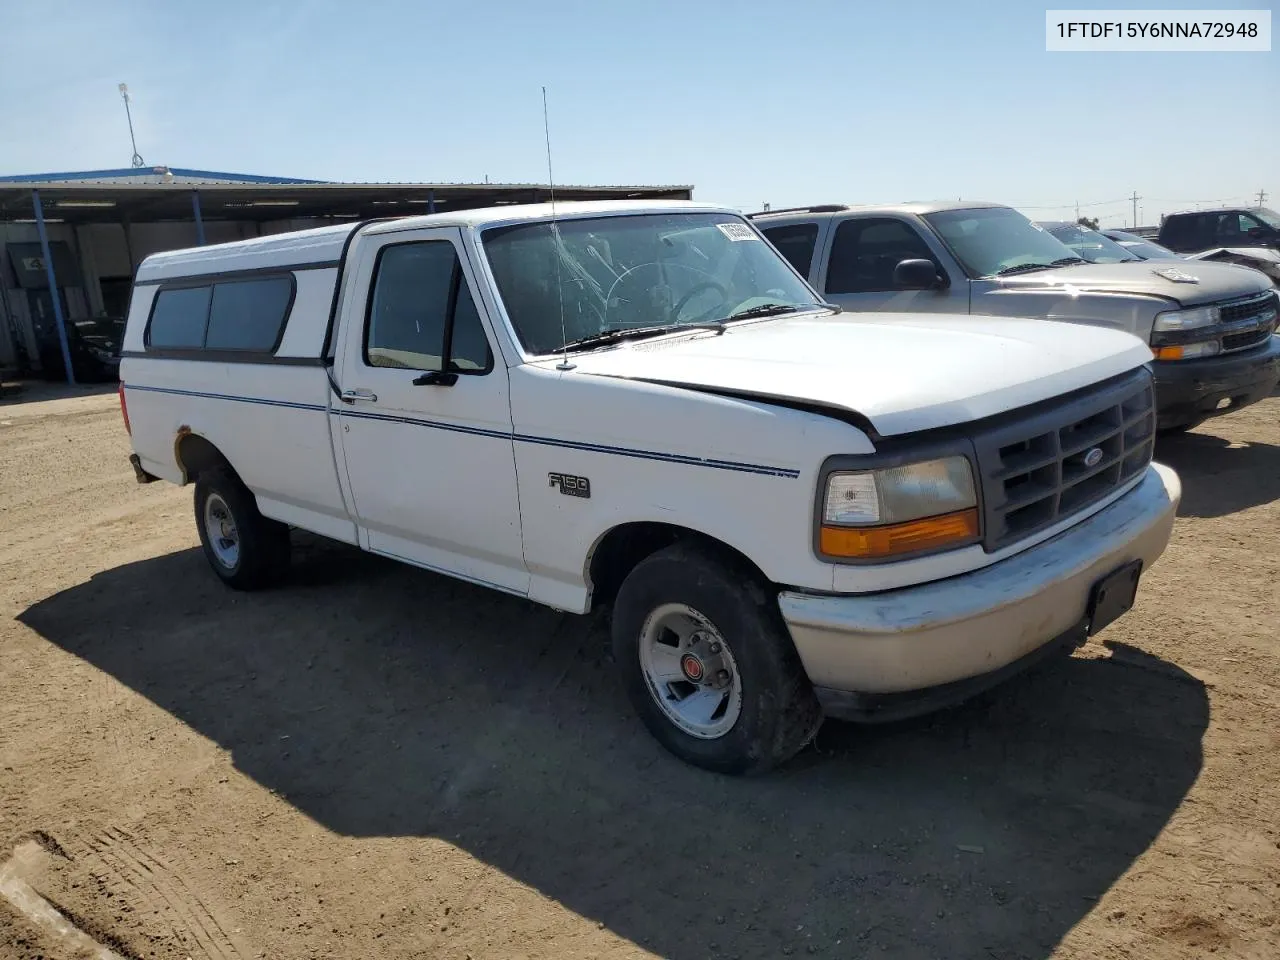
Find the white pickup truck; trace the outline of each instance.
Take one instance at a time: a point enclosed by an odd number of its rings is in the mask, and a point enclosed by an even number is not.
[[[273,584],[287,567],[291,526],[577,614],[610,604],[616,660],[633,704],[653,735],[681,759],[722,772],[762,771],[789,758],[811,738],[825,715],[875,722],[958,701],[1052,652],[1072,648],[1130,608],[1139,576],[1165,549],[1181,490],[1175,473],[1152,461],[1155,428],[1149,348],[1134,336],[1113,330],[1006,318],[839,314],[738,213],[695,203],[620,202],[483,209],[333,227],[154,255],[138,268],[124,342],[121,397],[138,479],[194,483],[197,530],[213,571],[233,588]]]

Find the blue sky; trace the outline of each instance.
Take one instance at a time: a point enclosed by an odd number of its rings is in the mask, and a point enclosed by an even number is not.
[[[1063,54],[1044,51],[1044,5],[1024,2],[859,2],[722,0],[415,2],[397,0],[191,3],[111,0],[0,0],[0,97],[6,117],[0,141],[0,174],[126,166],[131,152],[117,82],[129,82],[140,151],[148,163],[277,175],[370,181],[542,181],[546,175],[539,86],[548,86],[556,180],[563,183],[693,183],[696,198],[752,209],[812,202],[873,202],[950,196],[1011,202],[1035,216],[1071,215],[1071,203],[1118,226],[1132,207],[1119,199],[1138,190],[1144,223],[1195,201],[1241,200],[1263,188],[1280,208],[1280,52],[1243,54]],[[1159,7],[1213,7],[1165,1]]]

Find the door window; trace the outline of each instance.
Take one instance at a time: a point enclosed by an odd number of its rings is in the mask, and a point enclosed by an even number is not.
[[[1271,232],[1259,219],[1248,213],[1240,213],[1239,218],[1239,227],[1242,237],[1242,241],[1252,241],[1260,235],[1265,235]]]
[[[835,233],[826,283],[826,293],[833,294],[890,291],[896,289],[893,279],[894,269],[902,260],[925,259],[938,264],[919,232],[904,222],[894,218],[866,218],[846,220],[840,224]]]
[[[1241,217],[1235,212],[1217,214],[1212,216],[1213,230],[1213,235],[1210,240],[1212,244],[1225,246],[1230,245],[1238,245],[1244,237],[1241,228]]]
[[[487,373],[492,367],[492,354],[453,244],[443,239],[396,244],[385,247],[379,252],[368,308],[366,329],[365,360],[369,366],[443,372],[447,356],[448,370],[459,373]]]
[[[795,268],[800,274],[808,278],[812,263],[818,232],[818,224],[806,223],[781,226],[763,230],[764,234],[777,249]]]

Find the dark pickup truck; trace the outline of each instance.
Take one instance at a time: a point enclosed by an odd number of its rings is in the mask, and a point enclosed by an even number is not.
[[[1280,248],[1280,215],[1271,210],[1260,208],[1227,208],[1170,214],[1163,218],[1156,240],[1163,246],[1177,253],[1194,253],[1214,248],[1245,247],[1263,247]]]

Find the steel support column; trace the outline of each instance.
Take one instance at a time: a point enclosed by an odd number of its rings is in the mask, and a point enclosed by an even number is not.
[[[47,279],[52,299],[53,307],[67,382],[72,385],[76,384],[69,348],[60,292],[56,282],[55,269],[50,247],[40,198],[38,190],[32,190],[32,197],[37,227]]]
[[[198,191],[192,190],[192,207],[196,229],[197,241],[197,245],[202,246],[206,244],[206,241],[201,209],[200,200]]]

